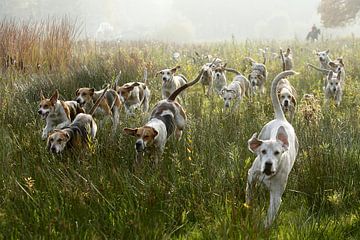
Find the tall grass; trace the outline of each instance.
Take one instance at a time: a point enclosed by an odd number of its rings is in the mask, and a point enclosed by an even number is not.
[[[358,239],[360,235],[359,204],[360,190],[360,170],[359,81],[357,72],[360,49],[359,39],[347,39],[339,41],[335,40],[311,45],[297,41],[279,42],[231,42],[179,45],[154,42],[95,43],[86,41],[74,43],[61,66],[71,65],[63,69],[35,73],[7,71],[2,73],[0,81],[0,154],[2,161],[0,172],[0,237],[6,239],[30,238],[131,239],[225,239]],[[154,167],[151,162],[145,161],[141,166],[134,168],[134,139],[123,135],[120,129],[115,137],[110,137],[110,123],[99,130],[97,142],[91,147],[91,153],[81,152],[68,152],[61,156],[55,156],[46,152],[45,144],[40,137],[44,123],[36,114],[40,89],[48,96],[55,88],[59,89],[62,99],[73,99],[77,87],[90,86],[100,89],[104,84],[112,82],[119,70],[123,72],[121,82],[141,80],[143,68],[147,66],[152,97],[151,106],[160,99],[161,80],[154,78],[156,71],[177,64],[181,65],[181,72],[190,79],[195,76],[202,63],[193,59],[195,49],[201,54],[209,54],[223,58],[230,66],[247,73],[248,69],[242,59],[249,55],[255,59],[260,60],[257,50],[266,46],[276,50],[280,47],[291,46],[294,52],[295,68],[301,74],[290,78],[300,97],[305,93],[314,93],[321,111],[314,112],[318,118],[308,121],[301,110],[305,103],[299,99],[299,110],[293,123],[300,143],[300,150],[285,193],[281,210],[274,226],[269,230],[265,230],[262,225],[268,205],[268,192],[259,185],[253,209],[243,207],[247,172],[254,158],[247,148],[247,141],[254,132],[258,132],[265,123],[273,118],[273,111],[268,94],[271,80],[281,69],[280,61],[275,60],[268,62],[269,80],[266,84],[267,94],[252,100],[244,99],[236,113],[226,115],[222,111],[222,100],[214,96],[206,99],[199,85],[188,90],[185,107],[188,115],[187,128],[181,140],[169,139],[163,158],[158,167]],[[327,108],[323,105],[322,76],[306,68],[305,63],[318,61],[311,51],[317,48],[321,49],[330,48],[333,57],[343,55],[347,72],[345,96],[341,106],[337,108],[331,105]],[[141,126],[149,116],[139,113],[134,117],[126,117],[122,110],[120,128]],[[179,62],[174,62],[171,56],[174,51],[182,53]],[[53,53],[67,54],[55,49]],[[63,46],[54,42],[54,46]]]

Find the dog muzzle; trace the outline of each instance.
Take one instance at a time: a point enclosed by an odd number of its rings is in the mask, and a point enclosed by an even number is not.
[[[38,114],[40,115],[42,119],[46,119],[49,113],[50,112],[43,112],[42,110],[38,110]]]
[[[275,173],[272,169],[272,163],[266,162],[265,165],[263,172],[265,175],[269,176]]]
[[[137,141],[135,144],[135,148],[138,153],[140,153],[144,151],[145,149],[144,143],[141,141]]]

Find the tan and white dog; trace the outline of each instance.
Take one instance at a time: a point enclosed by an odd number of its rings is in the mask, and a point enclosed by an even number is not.
[[[235,73],[236,75],[231,83],[223,88],[221,92],[221,95],[224,101],[224,107],[225,109],[230,107],[231,103],[234,102],[231,110],[235,110],[238,106],[240,102],[244,97],[246,95],[248,98],[250,95],[250,83],[246,77],[244,76],[239,72],[233,69],[227,68],[226,69],[227,71]]]
[[[67,148],[78,148],[86,147],[89,141],[95,139],[96,134],[97,130],[97,126],[95,122],[90,114],[81,113],[76,116],[74,120],[70,125],[60,129],[55,129],[49,136],[47,142],[47,149],[52,153],[58,154],[63,152]]]
[[[223,88],[227,85],[227,81],[225,73],[226,63],[223,66],[221,63],[217,65],[212,65],[212,71],[213,77],[212,75],[213,83],[213,88],[216,93],[221,96],[221,92]]]
[[[97,126],[92,116],[103,99],[108,89],[108,86],[99,97],[87,114],[83,113],[78,114],[70,125],[64,127],[60,129],[56,129],[48,136],[47,143],[47,148],[51,153],[58,154],[62,153],[66,149],[77,149],[86,148],[88,145],[88,143],[95,139],[97,131]]]
[[[95,118],[101,119],[100,124],[101,127],[103,118],[104,120],[104,115],[110,117],[112,121],[112,129],[113,133],[115,132],[119,123],[119,112],[121,104],[119,97],[116,91],[112,89],[107,90],[104,98],[100,101],[99,106],[96,110],[94,114]],[[93,88],[80,88],[76,90],[76,100],[80,105],[84,107],[86,113],[93,107],[97,99],[101,96],[104,91],[104,89],[97,91]]]
[[[158,72],[157,72],[155,76],[161,75],[162,81],[162,97],[163,99],[167,99],[175,90],[182,86],[186,84],[187,80],[185,76],[181,74],[175,75],[176,71],[181,68],[179,67],[181,66],[177,66],[170,69],[164,69]],[[184,95],[182,95],[182,100],[184,100]]]
[[[210,96],[212,92],[213,82],[213,69],[211,65],[211,63],[207,63],[202,66],[203,72],[203,74],[201,78],[200,82],[202,85],[204,94],[209,97]],[[205,86],[208,86],[208,89],[206,93]]]
[[[167,98],[158,102],[153,109],[149,121],[144,126],[137,128],[124,128],[124,133],[136,137],[135,149],[136,151],[136,162],[142,161],[143,155],[146,150],[150,150],[150,154],[154,157],[155,164],[157,164],[164,150],[167,139],[174,133],[178,140],[181,136],[186,124],[186,115],[182,106],[177,102],[175,100],[178,95],[187,88],[193,85],[199,81],[203,72],[201,71],[200,73],[194,81],[187,83],[177,89]]]
[[[58,99],[59,95],[58,90],[56,90],[50,98],[45,98],[41,91],[40,98],[41,98],[39,106],[38,113],[42,118],[46,120],[46,125],[42,133],[42,139],[45,140],[48,136],[51,131],[56,128],[61,128],[66,126],[70,124],[77,114],[85,112],[76,101],[62,101]]]
[[[342,75],[342,72],[340,71],[337,73],[332,72],[334,71],[330,71],[327,77],[327,83],[325,89],[325,93],[326,105],[330,99],[330,98],[334,98],[335,101],[337,106],[339,106],[342,100],[344,82],[341,75]]]
[[[283,111],[285,115],[289,113],[290,122],[292,122],[292,121],[294,117],[297,103],[296,98],[296,91],[295,89],[288,80],[284,78],[280,80],[277,86],[277,94]]]
[[[267,70],[265,64],[259,63],[249,57],[246,57],[245,59],[250,61],[252,68],[250,73],[248,77],[249,82],[250,80],[251,91],[253,96],[257,91],[259,89],[261,94],[264,94],[265,92],[265,87],[264,87],[266,79],[267,79]],[[266,61],[264,58],[264,62]]]
[[[270,204],[264,226],[269,227],[273,222],[279,209],[281,202],[281,198],[286,187],[289,174],[290,173],[296,158],[298,151],[298,141],[293,127],[286,119],[277,96],[276,88],[280,80],[294,74],[294,71],[284,71],[276,76],[272,83],[271,90],[271,98],[275,114],[275,119],[267,123],[262,129],[258,138],[256,133],[249,139],[248,144],[249,150],[257,155],[248,173],[246,192],[246,204],[250,206],[253,195],[253,189],[255,181],[263,182],[270,192]]]
[[[125,108],[126,113],[130,116],[134,115],[134,110],[142,106],[143,113],[144,112],[148,112],[151,93],[147,85],[147,73],[145,69],[144,78],[144,82],[130,82],[123,85],[119,87],[117,87],[117,92],[119,95],[121,101]]]

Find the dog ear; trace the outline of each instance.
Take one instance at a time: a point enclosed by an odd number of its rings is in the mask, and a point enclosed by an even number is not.
[[[132,136],[135,136],[137,132],[138,128],[124,128],[123,130],[125,134]]]
[[[177,70],[181,68],[179,65],[175,67],[174,66],[171,70],[171,74],[172,72],[174,74]]]
[[[78,88],[75,93],[76,96],[80,95],[79,94],[79,88]]]
[[[57,102],[59,95],[57,88],[51,97],[50,100],[50,101],[53,105]]]
[[[46,99],[43,94],[43,92],[44,91],[40,90],[40,98],[41,100],[45,100]]]
[[[224,63],[222,67],[223,68],[225,68],[227,65],[227,63]]]
[[[68,132],[65,132],[65,136],[67,140],[70,140],[70,136]]]
[[[94,88],[90,88],[89,90],[90,94],[90,96],[94,96],[93,95],[95,91],[95,89]]]
[[[329,50],[330,51],[328,48],[325,52],[327,54],[329,54]]]
[[[135,82],[130,86],[135,87],[140,85],[140,83],[139,82]]]
[[[337,59],[342,66],[343,67],[344,67],[343,58],[341,57]]]
[[[327,64],[331,67],[333,68],[337,68],[335,67],[337,66],[335,62],[331,61]]]
[[[255,153],[258,148],[260,147],[263,142],[264,141],[259,140],[256,136],[257,136],[257,133],[254,133],[250,139],[248,141],[248,147],[251,152]]]
[[[327,80],[331,80],[333,76],[333,71],[329,71],[327,78]]]
[[[261,80],[265,79],[263,78],[265,77],[261,74],[258,74],[257,77]]]
[[[296,107],[297,103],[296,98],[293,96],[291,96],[291,102],[293,103],[294,109]]]
[[[155,76],[156,78],[159,74],[163,75],[163,71],[162,70],[157,72],[156,72]]]
[[[288,137],[287,133],[286,132],[284,127],[282,126],[280,126],[277,133],[276,139],[281,142],[283,143],[283,147],[287,150],[289,146]]]
[[[47,151],[49,151],[51,146],[49,139],[49,136],[47,139],[47,143],[46,147]]]
[[[287,48],[286,54],[287,56],[291,53],[291,49],[289,48]]]
[[[339,71],[337,75],[337,79],[340,80],[341,80],[341,73],[343,72]]]

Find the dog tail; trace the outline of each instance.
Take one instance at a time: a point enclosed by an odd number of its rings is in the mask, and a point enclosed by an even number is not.
[[[250,62],[252,64],[256,63],[256,61],[249,57],[245,57],[244,61],[245,60],[246,60]]]
[[[117,91],[117,87],[121,76],[121,72],[122,74],[121,69],[115,79],[114,84],[113,90],[114,89],[116,91]]]
[[[271,98],[274,109],[275,115],[275,119],[282,120],[286,120],[284,113],[282,109],[278,98],[276,89],[279,82],[282,79],[292,75],[297,74],[299,74],[294,71],[290,70],[288,71],[284,71],[280,73],[276,76],[272,82],[271,89]]]
[[[285,61],[283,51],[280,47],[280,55],[282,62],[282,70],[285,71],[286,65],[285,66]]]
[[[182,74],[178,74],[178,76],[179,76],[185,80],[185,82],[188,82],[188,79]]]
[[[331,70],[329,70],[317,67],[313,65],[308,63],[307,65],[310,67],[311,67],[318,71],[322,72],[322,73],[327,75]]]
[[[90,110],[88,114],[93,115],[97,108],[100,104],[100,103],[103,99],[109,87],[109,85],[107,85],[104,90],[100,97],[98,98],[93,106]]]
[[[147,78],[148,80],[147,73],[147,69],[145,66],[144,73],[144,82],[146,86],[147,84]]]
[[[241,73],[234,69],[230,68],[225,68],[225,70],[229,72],[234,73],[237,75],[243,75]]]
[[[265,65],[267,60],[266,55],[266,51],[264,50],[260,51],[262,52],[263,60],[264,58],[263,64]]]
[[[194,80],[190,82],[188,82],[174,91],[168,98],[167,100],[170,101],[175,101],[176,97],[184,90],[189,87],[195,84],[200,81],[201,78],[203,74],[204,70],[202,68],[201,70],[195,80]]]

